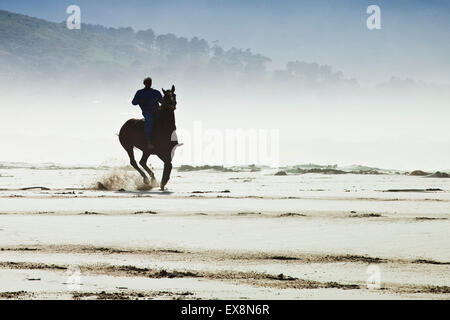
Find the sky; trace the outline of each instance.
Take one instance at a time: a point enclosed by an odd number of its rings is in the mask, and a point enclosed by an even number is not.
[[[337,70],[343,71],[346,77],[358,79],[361,83],[370,85],[387,80],[392,76],[404,78],[408,77],[429,82],[450,83],[450,43],[448,35],[450,28],[450,1],[434,0],[426,1],[408,0],[370,1],[362,0],[330,1],[274,0],[130,0],[126,1],[112,0],[42,0],[38,1],[24,0],[0,0],[0,8],[6,10],[58,22],[67,19],[66,9],[69,4],[77,4],[81,9],[81,22],[117,27],[132,27],[137,30],[152,28],[158,33],[172,33],[190,38],[196,36],[211,41],[216,41],[227,49],[233,46],[244,49],[248,48],[272,58],[269,68],[282,68],[288,61],[297,60],[331,65]],[[381,30],[369,30],[366,26],[367,6],[377,4],[381,10]]]
[[[216,41],[225,48],[235,47],[263,54],[271,58],[270,69],[283,68],[288,61],[296,60],[330,65],[344,74],[345,78],[356,78],[363,88],[361,96],[356,96],[351,92],[330,98],[320,96],[311,100],[299,93],[297,100],[277,101],[283,87],[273,87],[273,94],[261,95],[257,99],[242,97],[228,102],[222,98],[202,101],[197,94],[177,85],[179,104],[176,114],[180,140],[186,145],[177,152],[175,164],[222,164],[209,155],[212,138],[224,139],[228,130],[279,130],[279,165],[309,163],[346,165],[357,164],[404,170],[450,170],[450,137],[448,133],[449,102],[441,97],[425,96],[421,99],[403,94],[396,97],[366,95],[364,90],[393,77],[410,78],[431,83],[450,84],[450,1],[420,1],[412,0],[368,1],[356,0],[338,1],[264,0],[127,0],[69,0],[12,1],[0,0],[0,9],[58,22],[67,19],[66,8],[73,3],[81,7],[81,22],[114,27],[132,27],[136,30],[153,29],[158,34],[173,33],[178,36],[203,38],[211,42]],[[140,79],[113,96],[108,92],[99,92],[97,96],[80,97],[82,102],[68,106],[71,98],[61,97],[67,108],[61,108],[61,102],[51,95],[28,101],[12,92],[10,100],[0,96],[0,111],[9,106],[8,116],[0,117],[1,148],[11,152],[4,152],[0,161],[12,161],[98,164],[127,163],[127,159],[117,140],[117,132],[126,119],[140,116],[138,108],[132,108],[128,100],[140,84]],[[377,4],[381,10],[381,30],[369,30],[366,26],[367,6]],[[196,163],[197,145],[201,139],[202,158]],[[202,139],[195,138],[198,122],[203,126]],[[239,116],[227,111],[230,105],[240,108]],[[25,118],[21,107],[29,104]],[[12,118],[21,119],[20,126]]]

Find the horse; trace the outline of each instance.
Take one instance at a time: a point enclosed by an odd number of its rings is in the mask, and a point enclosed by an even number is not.
[[[142,169],[138,165],[135,159],[133,150],[136,148],[142,151],[142,157],[139,163],[151,178],[152,184],[156,182],[155,176],[153,172],[147,165],[147,161],[150,155],[155,154],[164,162],[164,169],[162,179],[160,184],[160,188],[163,192],[169,180],[172,168],[172,159],[176,147],[180,146],[176,134],[175,116],[174,113],[177,104],[175,91],[175,87],[173,84],[171,90],[162,90],[164,94],[162,100],[161,105],[155,113],[153,121],[152,136],[152,142],[155,148],[149,149],[147,140],[144,131],[144,119],[131,119],[125,122],[120,131],[119,136],[120,143],[127,153],[132,167],[142,176],[145,184],[151,183]]]

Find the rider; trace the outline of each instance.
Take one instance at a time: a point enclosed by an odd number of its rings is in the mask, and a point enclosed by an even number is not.
[[[142,110],[142,113],[145,119],[145,124],[144,129],[145,135],[147,139],[149,149],[155,148],[151,142],[152,120],[157,109],[162,100],[162,95],[159,91],[152,88],[152,80],[150,77],[146,77],[143,82],[145,88],[137,91],[133,100],[132,101],[132,105],[139,105]]]

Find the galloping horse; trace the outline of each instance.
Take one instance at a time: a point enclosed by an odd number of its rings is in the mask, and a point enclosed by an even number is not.
[[[175,131],[176,129],[174,112],[177,103],[176,99],[175,88],[173,85],[170,91],[162,89],[164,94],[160,108],[155,113],[155,117],[153,121],[152,140],[154,148],[148,149],[147,142],[144,131],[144,119],[129,119],[122,127],[119,134],[119,141],[128,154],[131,166],[138,171],[143,178],[146,185],[150,183],[148,178],[138,165],[134,157],[133,148],[140,149],[143,153],[142,157],[139,163],[152,179],[152,183],[156,182],[154,174],[151,169],[147,166],[147,160],[151,154],[157,155],[164,163],[164,169],[162,179],[160,185],[161,190],[164,190],[166,185],[169,180],[172,167],[172,160],[173,154],[177,146],[179,146]]]

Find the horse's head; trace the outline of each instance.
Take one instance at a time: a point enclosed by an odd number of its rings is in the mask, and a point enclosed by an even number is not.
[[[162,89],[162,90],[164,94],[162,102],[162,108],[166,108],[170,110],[175,110],[177,104],[175,91],[175,87],[173,84],[172,87],[170,90],[166,90]]]

